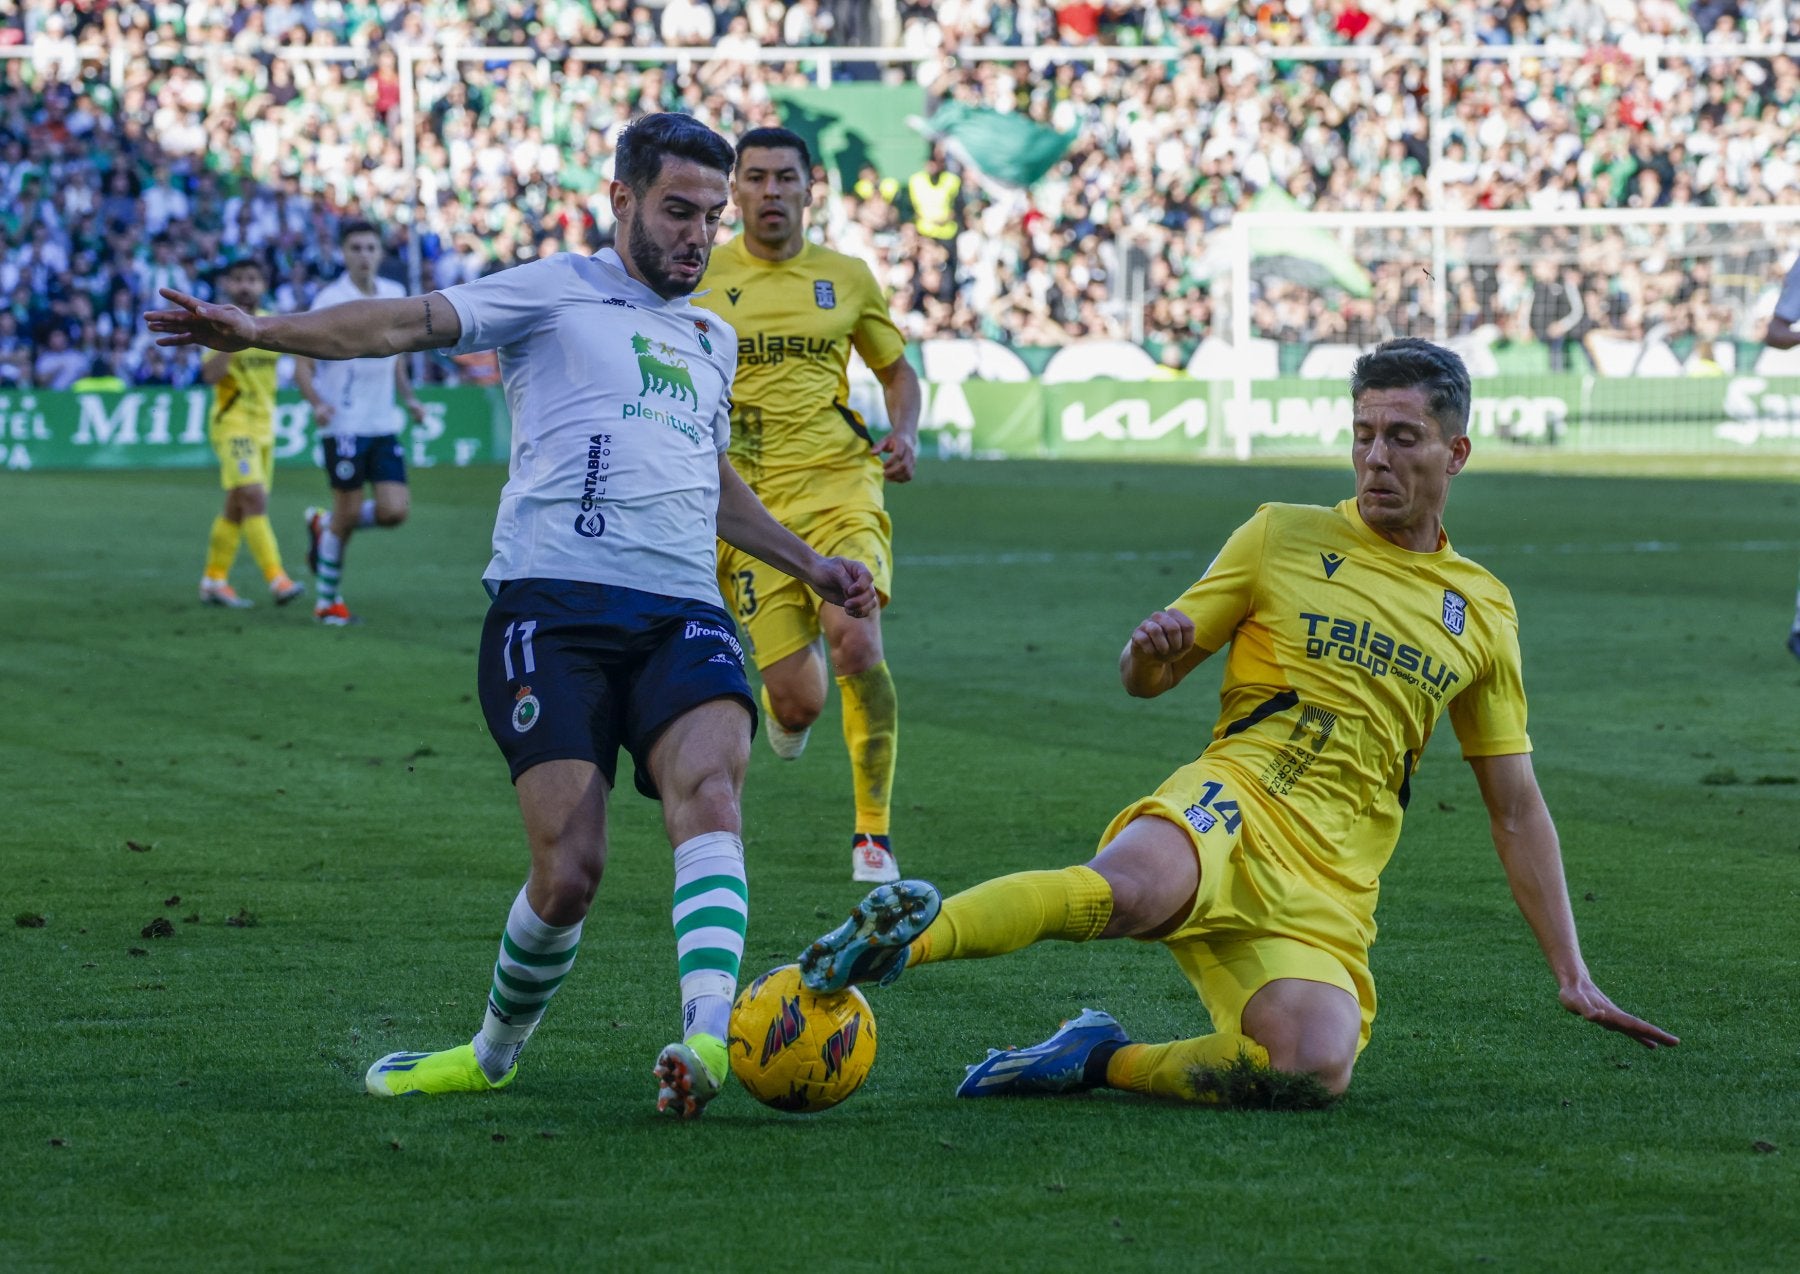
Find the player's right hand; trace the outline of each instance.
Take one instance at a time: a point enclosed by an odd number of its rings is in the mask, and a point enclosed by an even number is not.
[[[190,295],[171,288],[161,288],[159,294],[179,308],[149,311],[144,316],[150,331],[160,334],[156,343],[160,346],[179,346],[200,345],[219,351],[236,352],[254,345],[257,330],[255,317],[237,307],[204,302]]]
[[[879,610],[879,596],[868,568],[861,562],[850,558],[820,558],[810,584],[823,600],[843,608],[853,618],[865,618]]]
[[[1650,1049],[1675,1046],[1680,1042],[1678,1037],[1654,1024],[1634,1016],[1618,1007],[1585,976],[1559,991],[1559,999],[1566,1010],[1606,1029],[1620,1033]]]
[[[322,430],[328,427],[335,417],[335,408],[331,403],[323,401],[312,406],[312,417],[316,426]]]
[[[1129,644],[1135,655],[1142,658],[1164,662],[1171,662],[1189,650],[1194,645],[1196,630],[1192,619],[1178,611],[1156,611],[1134,628]]]

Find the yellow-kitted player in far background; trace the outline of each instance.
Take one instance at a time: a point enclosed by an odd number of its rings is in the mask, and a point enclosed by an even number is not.
[[[267,510],[268,493],[272,482],[277,353],[252,348],[233,353],[211,352],[202,364],[202,382],[214,388],[208,435],[221,464],[221,484],[226,492],[223,513],[213,521],[199,597],[204,604],[243,609],[253,604],[233,591],[228,577],[242,541],[246,541],[277,605],[287,604],[306,590],[285,573]],[[219,279],[224,300],[249,312],[259,312],[268,279],[261,261],[245,257],[228,266]]]
[[[910,481],[915,463],[921,390],[880,289],[864,262],[807,241],[804,210],[811,202],[811,156],[803,138],[783,128],[751,130],[739,141],[732,193],[741,217],[741,233],[714,252],[696,302],[720,314],[740,335],[729,460],[776,518],[821,554],[850,556],[868,564],[884,606],[891,596],[891,525],[884,508],[884,481]],[[746,554],[720,544],[720,586],[753,648],[772,747],[784,759],[798,758],[828,693],[826,653],[840,691],[854,785],[853,880],[884,882],[900,877],[888,833],[897,739],[897,699],[883,651],[879,611],[859,620],[812,595],[804,585]],[[848,364],[854,347],[882,383],[892,431],[877,444],[848,401]]]

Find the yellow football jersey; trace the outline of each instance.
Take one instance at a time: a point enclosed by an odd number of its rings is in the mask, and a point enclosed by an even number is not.
[[[1446,708],[1466,758],[1530,751],[1515,609],[1509,591],[1483,567],[1456,554],[1446,539],[1435,553],[1411,553],[1381,538],[1365,524],[1353,498],[1333,507],[1266,504],[1232,535],[1203,577],[1172,605],[1195,621],[1197,647],[1215,651],[1230,645],[1221,693],[1221,711],[1204,759],[1235,770],[1240,793],[1256,810],[1193,807],[1189,821],[1254,816],[1295,870],[1372,916],[1378,876],[1395,847],[1414,769]]]
[[[729,455],[736,469],[770,509],[782,516],[866,501],[880,502],[882,466],[870,453],[871,437],[860,415],[848,405],[848,365],[852,346],[874,370],[888,367],[904,354],[905,342],[888,313],[886,301],[868,268],[860,260],[810,243],[791,259],[774,263],[752,256],[741,235],[714,251],[695,304],[714,310],[734,328],[739,338]]]
[[[225,375],[214,385],[213,404],[209,421],[210,431],[216,434],[237,434],[263,438],[273,438],[279,353],[257,348],[250,348],[232,353]]]

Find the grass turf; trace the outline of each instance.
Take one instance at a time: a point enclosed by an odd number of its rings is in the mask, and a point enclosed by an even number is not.
[[[330,632],[262,600],[242,613],[202,610],[192,594],[217,493],[209,474],[0,475],[6,534],[0,581],[0,1011],[7,1056],[0,1102],[9,1154],[0,1269],[101,1269],[165,1258],[199,1269],[460,1266],[1089,1269],[1096,1265],[1326,1268],[1781,1268],[1800,1247],[1800,1024],[1794,1008],[1800,746],[1792,727],[1800,670],[1781,646],[1800,536],[1787,484],[1481,473],[1479,459],[1451,500],[1455,541],[1509,582],[1520,605],[1539,772],[1563,835],[1577,917],[1598,982],[1620,1002],[1684,1036],[1681,1048],[1652,1054],[1565,1015],[1493,857],[1478,796],[1446,730],[1419,772],[1406,833],[1388,874],[1374,961],[1383,1010],[1349,1096],[1322,1114],[1176,1108],[1105,1094],[1058,1101],[957,1102],[950,1091],[986,1046],[1033,1042],[1084,1005],[1108,1007],[1138,1039],[1179,1038],[1205,1029],[1194,995],[1164,954],[1131,944],[1051,945],[1001,961],[923,969],[875,996],[882,1055],[863,1093],[822,1117],[785,1117],[730,1093],[693,1126],[655,1120],[650,1063],[676,1031],[669,858],[655,810],[623,786],[613,808],[611,862],[582,958],[509,1091],[488,1098],[382,1103],[361,1094],[361,1071],[381,1052],[458,1043],[478,1023],[496,939],[525,862],[510,787],[471,696],[496,470],[420,472],[409,526],[356,539],[345,585],[366,626]],[[905,870],[954,889],[1003,871],[1080,861],[1111,814],[1199,750],[1216,708],[1213,668],[1153,704],[1118,691],[1115,655],[1132,623],[1179,593],[1259,499],[1333,502],[1349,489],[1343,472],[1020,464],[929,466],[893,499],[901,566],[885,629],[904,711],[895,841]],[[785,960],[848,907],[849,784],[833,708],[800,764],[781,765],[758,743],[746,801],[753,909],[745,974]],[[291,564],[313,474],[283,474],[274,506]]]

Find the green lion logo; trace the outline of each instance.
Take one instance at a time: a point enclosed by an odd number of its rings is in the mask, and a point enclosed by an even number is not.
[[[631,344],[637,356],[642,380],[640,398],[651,392],[671,395],[678,403],[685,397],[697,406],[697,394],[685,360],[678,357],[672,348],[659,342],[655,346],[657,353],[652,354],[652,343],[640,334],[634,334]]]

